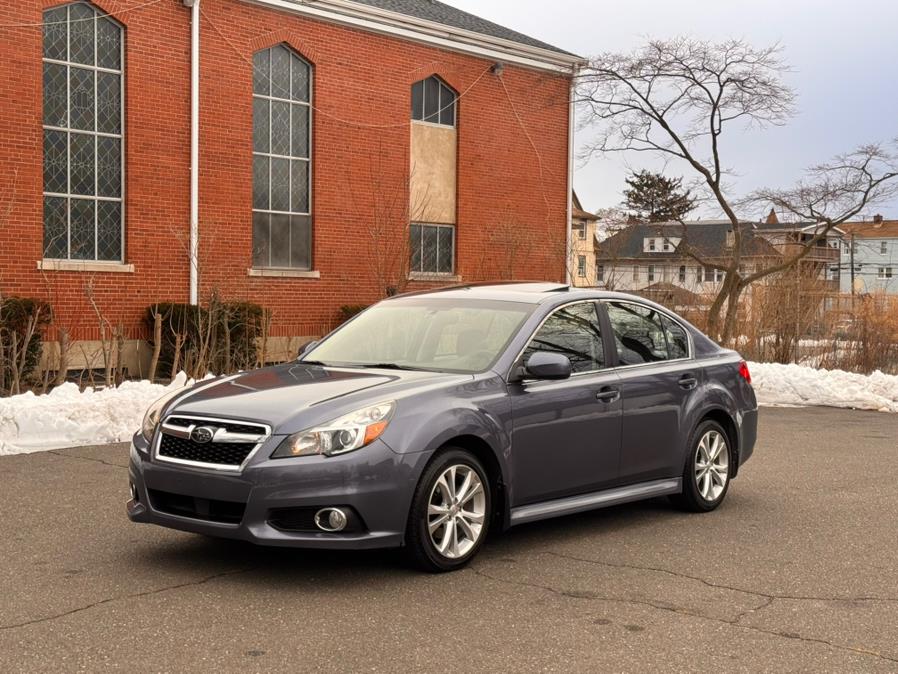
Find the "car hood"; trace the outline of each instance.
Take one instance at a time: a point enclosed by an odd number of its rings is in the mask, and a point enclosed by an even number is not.
[[[166,414],[174,413],[262,422],[269,424],[275,434],[289,434],[331,419],[360,407],[407,394],[418,389],[471,380],[472,376],[429,372],[321,367],[294,362],[248,372],[216,382],[197,385],[193,391],[178,399],[166,410]]]

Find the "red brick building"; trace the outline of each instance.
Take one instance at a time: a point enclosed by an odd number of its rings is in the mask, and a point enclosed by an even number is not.
[[[253,300],[273,311],[273,335],[316,335],[332,322],[340,305],[369,303],[395,290],[496,277],[510,269],[514,278],[564,278],[570,184],[570,85],[579,57],[431,0],[77,0],[24,0],[0,5],[0,291],[50,300],[57,320],[77,340],[96,339],[98,319],[88,297],[109,322],[124,324],[131,338],[141,338],[143,309],[155,301],[204,301],[214,289],[225,298]],[[192,104],[197,104],[197,188],[192,193]],[[192,48],[198,49],[198,98],[192,94]],[[196,249],[195,280],[191,274],[192,240]]]

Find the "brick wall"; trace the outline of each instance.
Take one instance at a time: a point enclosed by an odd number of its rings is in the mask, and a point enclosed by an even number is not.
[[[215,289],[227,298],[252,299],[274,310],[273,335],[314,334],[333,320],[340,304],[370,303],[383,296],[384,286],[421,287],[398,278],[408,203],[410,84],[436,72],[462,95],[458,105],[458,189],[457,272],[465,282],[512,274],[515,279],[563,279],[567,185],[568,78],[507,65],[501,77],[531,139],[524,133],[499,79],[489,72],[471,87],[491,61],[299,17],[234,0],[203,0],[201,68],[200,257],[201,297]],[[93,4],[116,17],[126,28],[126,242],[126,262],[135,264],[135,273],[37,271],[42,252],[42,154],[41,33],[39,27],[0,28],[0,291],[47,298],[57,311],[57,321],[79,339],[95,337],[97,320],[86,299],[88,283],[104,316],[139,334],[143,308],[155,300],[188,300],[190,12],[179,0],[167,0],[133,11],[123,11],[143,2],[98,0]],[[313,169],[313,266],[320,279],[249,277],[252,257],[252,52],[283,41],[314,66]],[[0,5],[0,24],[40,23],[43,8],[65,3],[29,0]],[[374,231],[384,231],[376,245],[371,238]]]

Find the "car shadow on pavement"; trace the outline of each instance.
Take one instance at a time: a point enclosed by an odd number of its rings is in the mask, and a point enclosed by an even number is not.
[[[233,575],[232,582],[251,585],[289,585],[297,589],[307,585],[319,589],[334,582],[343,587],[407,577],[418,573],[407,562],[401,550],[338,551],[259,546],[246,542],[178,532],[163,542],[143,541],[140,546],[140,561],[150,573],[156,568],[161,572],[180,571],[212,577]],[[643,529],[659,527],[659,522],[672,521],[690,516],[673,508],[666,499],[655,499],[513,527],[509,531],[492,533],[478,556],[479,561],[499,560],[542,553],[554,546],[594,539],[619,532],[638,540]]]

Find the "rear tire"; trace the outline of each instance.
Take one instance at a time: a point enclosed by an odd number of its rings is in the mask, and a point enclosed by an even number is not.
[[[491,509],[491,491],[486,472],[477,458],[464,449],[449,447],[437,455],[426,468],[415,490],[406,530],[406,552],[412,562],[421,569],[434,573],[452,571],[463,567],[477,554],[488,533]]]
[[[729,438],[725,429],[715,421],[709,419],[700,423],[693,432],[690,438],[690,449],[682,477],[682,493],[670,497],[676,507],[693,512],[708,512],[717,508],[723,501],[728,491],[734,466]]]

